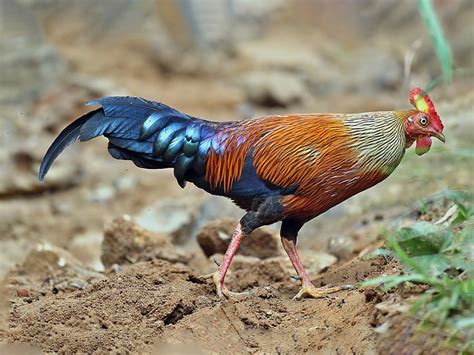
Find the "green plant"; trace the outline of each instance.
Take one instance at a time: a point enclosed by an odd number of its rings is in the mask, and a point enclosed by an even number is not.
[[[441,65],[444,81],[450,82],[453,75],[453,68],[451,50],[435,11],[430,0],[419,0],[417,1],[420,14],[431,36],[436,53]]]
[[[411,312],[421,318],[420,326],[433,326],[449,330],[450,339],[468,339],[474,335],[474,208],[471,196],[445,188],[442,195],[454,203],[446,215],[434,223],[424,221],[415,223],[410,228],[402,228],[392,233],[385,233],[388,250],[384,253],[398,258],[405,267],[404,271],[399,275],[385,276],[363,282],[361,286],[381,286],[385,290],[408,284],[423,284],[428,286],[427,290],[417,298],[411,307]],[[465,348],[474,347],[473,340],[466,340]],[[378,255],[385,255],[379,251]]]
[[[431,37],[434,49],[441,67],[441,74],[432,80],[424,89],[425,92],[429,92],[443,82],[450,83],[454,77],[472,77],[474,74],[474,68],[454,68],[451,49],[448,41],[445,35],[431,0],[417,0],[418,8],[421,17]]]

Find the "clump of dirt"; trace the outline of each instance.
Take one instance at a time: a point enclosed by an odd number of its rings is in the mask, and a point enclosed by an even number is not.
[[[230,218],[226,218],[208,222],[197,235],[197,240],[201,248],[208,257],[218,253],[224,254],[230,242],[233,233],[238,222],[237,220]],[[249,256],[253,256],[262,259],[277,256],[283,254],[280,239],[274,232],[268,228],[262,227],[252,232],[249,237],[244,239],[239,247],[238,254]]]
[[[97,280],[104,279],[104,275],[93,270],[85,266],[77,259],[66,250],[47,244],[38,244],[36,248],[31,251],[22,263],[9,272],[10,284],[18,297],[24,298],[27,303],[31,303],[40,297],[49,294],[56,294],[62,292],[71,292],[75,290],[85,288]]]
[[[376,350],[376,336],[372,322],[375,304],[383,298],[376,290],[347,290],[323,299],[308,299],[298,302],[291,299],[299,289],[299,282],[290,278],[291,272],[278,257],[263,259],[241,255],[237,256],[228,279],[229,289],[246,290],[246,294],[225,300],[218,299],[212,281],[201,278],[187,266],[177,260],[163,261],[153,250],[160,245],[149,242],[157,236],[120,217],[105,227],[104,250],[118,266],[89,280],[82,288],[56,288],[57,281],[67,277],[74,279],[86,273],[78,261],[58,250],[35,252],[10,275],[10,296],[12,304],[9,327],[2,336],[9,343],[26,343],[51,352],[153,351],[180,344],[207,352],[228,353],[259,352],[303,352],[312,351],[358,353]],[[394,262],[383,259],[363,260],[356,258],[349,262],[337,264],[315,280],[316,286],[354,284],[368,277],[399,271],[399,266]],[[130,252],[140,255],[140,250],[152,260],[130,263],[129,259],[120,257]],[[165,245],[172,254],[174,246],[170,243]],[[116,246],[111,249],[108,239],[112,239]],[[38,269],[33,266],[34,259],[38,261]],[[135,246],[147,246],[139,250]]]
[[[29,303],[18,297],[13,299],[13,310],[11,316],[11,327],[7,337],[8,341],[31,343],[41,346],[44,351],[64,352],[123,351],[135,351],[150,345],[153,339],[162,332],[167,325],[174,324],[200,307],[206,307],[212,304],[212,299],[208,297],[210,291],[206,285],[197,281],[186,267],[179,264],[171,264],[164,261],[141,262],[125,268],[124,272],[98,282],[84,290],[73,293],[66,293],[43,297],[34,302]]]
[[[459,339],[451,332],[434,328],[433,325],[426,326],[426,330],[420,327],[420,321],[417,317],[409,316],[404,312],[393,317],[390,321],[390,330],[382,333],[379,338],[377,349],[380,354],[392,353],[401,354],[425,353],[452,354],[458,354],[462,353],[462,349],[460,345],[466,342]]]
[[[151,232],[139,226],[127,215],[122,217],[117,218],[106,224],[104,232],[104,238],[102,244],[102,255],[101,260],[106,268],[110,267],[116,264],[134,263],[138,261],[149,260],[154,258],[185,263],[190,259],[184,253],[177,251],[172,244],[169,237]]]

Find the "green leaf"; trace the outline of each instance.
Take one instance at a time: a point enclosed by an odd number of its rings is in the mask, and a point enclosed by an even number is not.
[[[441,254],[433,254],[429,255],[422,255],[413,257],[413,261],[421,267],[427,273],[432,276],[438,276],[442,274],[446,270],[450,267],[451,263],[447,257]]]
[[[424,22],[431,36],[436,53],[440,62],[444,78],[447,82],[451,81],[453,73],[451,52],[450,48],[436,14],[430,0],[418,0],[419,11]]]
[[[457,270],[466,271],[466,273],[471,276],[469,277],[474,277],[474,265],[473,261],[468,259],[465,255],[460,254],[456,255],[453,255],[448,257],[449,262],[451,267],[457,269]]]
[[[384,276],[364,281],[360,285],[361,287],[378,286],[383,285],[386,290],[397,286],[400,284],[407,282],[425,282],[426,278],[422,275],[414,273],[406,275],[396,275]]]
[[[461,209],[460,209],[457,215],[454,220],[453,220],[451,224],[454,225],[456,225],[466,221],[468,219],[468,215]]]
[[[439,227],[431,223],[424,221],[420,221],[422,222],[417,222],[415,223],[409,228],[415,236],[421,236],[429,234],[433,234],[437,232],[439,229]]]
[[[470,301],[471,307],[474,307],[474,279],[471,278],[462,282],[458,285],[459,291],[462,298],[467,300]]]
[[[466,197],[465,194],[453,190],[446,187],[443,189],[443,193],[447,199],[452,200],[457,206],[463,214],[464,216],[468,217],[469,215],[469,211],[467,207],[465,205],[463,201]]]
[[[471,316],[465,317],[459,317],[459,318],[455,320],[454,324],[457,329],[469,328],[474,327],[474,314],[469,315]]]
[[[448,231],[442,230],[437,226],[427,222],[419,222],[408,228],[403,228],[396,234],[395,238],[402,249],[410,256],[414,256],[436,254],[446,247],[450,244],[450,232]]]

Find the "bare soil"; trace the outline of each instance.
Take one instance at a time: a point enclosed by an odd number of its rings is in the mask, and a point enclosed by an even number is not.
[[[183,264],[156,260],[125,266],[120,273],[113,273],[83,289],[74,291],[63,290],[34,295],[29,291],[18,292],[32,285],[17,286],[13,301],[9,330],[5,335],[7,342],[31,343],[44,351],[61,352],[99,352],[150,351],[171,344],[178,345],[213,353],[294,352],[366,353],[375,351],[378,342],[373,322],[376,303],[383,297],[374,289],[343,291],[325,299],[306,299],[298,302],[291,299],[299,288],[278,265],[255,263],[239,269],[229,277],[228,286],[233,290],[247,289],[251,293],[226,300],[218,299],[210,282],[204,281]],[[336,266],[316,279],[316,285],[354,284],[365,278],[395,271],[399,268],[393,261],[387,262],[382,258],[364,261],[357,258]],[[47,280],[54,285],[56,280]]]

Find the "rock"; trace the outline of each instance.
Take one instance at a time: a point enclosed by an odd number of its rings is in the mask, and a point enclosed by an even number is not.
[[[78,180],[78,168],[72,164],[58,164],[50,172],[47,179],[43,182],[39,182],[37,173],[39,165],[40,153],[29,150],[28,143],[22,140],[23,147],[16,149],[9,146],[6,152],[0,154],[0,166],[4,167],[0,174],[0,196],[31,195],[38,194],[50,189],[65,189],[75,185]]]
[[[246,94],[249,101],[255,104],[270,107],[287,107],[293,104],[302,102],[306,97],[306,89],[304,83],[298,76],[293,73],[288,73],[283,71],[271,70],[254,71],[246,76],[242,79],[242,87]]]
[[[116,192],[116,191],[113,186],[108,185],[104,184],[101,184],[94,189],[90,191],[89,192],[87,198],[89,201],[99,203],[104,203],[110,200],[115,196]]]
[[[153,205],[143,210],[135,217],[135,221],[142,227],[150,231],[170,235],[175,244],[184,244],[190,237],[192,227],[196,219],[202,203],[200,199],[188,196],[177,198],[164,198],[158,201]]]
[[[388,51],[375,50],[371,47],[359,51],[355,61],[351,63],[353,75],[351,76],[352,86],[357,88],[360,91],[369,94],[378,93],[384,90],[394,90],[400,87],[403,76],[402,58],[396,53]]]
[[[300,250],[299,253],[303,264],[308,274],[313,275],[320,273],[323,270],[336,263],[338,259],[333,255],[327,253],[314,251],[310,250]],[[276,261],[280,263],[285,270],[289,275],[296,275],[294,268],[290,260],[287,256],[279,257],[267,259],[268,262],[272,262]]]
[[[260,77],[264,77],[272,73],[277,73],[277,77],[284,77],[282,82],[284,90],[288,82],[298,81],[297,87],[303,86],[303,90],[297,93],[302,97],[300,101],[308,99],[313,95],[321,96],[331,93],[342,92],[345,88],[345,82],[344,78],[341,74],[341,59],[340,54],[341,50],[335,42],[330,41],[323,35],[315,33],[314,41],[319,42],[317,50],[308,46],[301,46],[294,44],[286,43],[283,48],[280,41],[273,42],[263,41],[249,42],[239,43],[238,52],[241,57],[245,59],[254,70],[254,73],[260,73]],[[269,79],[264,79],[265,83]],[[262,84],[255,83],[259,86]],[[249,76],[253,76],[252,72]],[[243,88],[247,88],[244,84]]]
[[[97,276],[100,275],[84,267],[82,263],[66,250],[46,243],[37,245],[36,249],[32,250],[22,264],[22,268],[31,274],[44,275],[56,271],[68,269],[79,275],[92,275]]]
[[[70,249],[72,254],[78,258],[86,266],[91,268],[96,271],[100,272],[104,272],[104,266],[101,260],[101,248],[103,240],[103,234],[96,232],[90,232],[75,236],[70,245]]]
[[[127,191],[133,189],[137,184],[137,178],[133,176],[122,176],[117,178],[110,184],[100,184],[91,190],[87,194],[87,199],[92,202],[99,203],[106,203],[114,198],[118,194],[116,193]]]
[[[4,329],[8,329],[9,325],[9,319],[8,321],[10,311],[10,307],[9,292],[6,286],[7,282],[3,277],[1,278],[0,279],[0,334],[3,328]]]
[[[30,297],[30,293],[28,289],[24,288],[17,288],[16,291],[17,296],[21,298],[28,297]]]
[[[346,260],[350,259],[354,252],[354,243],[352,239],[339,235],[329,240],[328,252],[336,257],[341,260]]]
[[[39,244],[36,248],[31,251],[21,265],[10,272],[12,282],[18,290],[27,288],[29,295],[45,295],[49,293],[68,292],[78,289],[77,284],[83,288],[106,277],[85,266],[77,259],[67,251],[58,247],[48,244]],[[21,294],[25,294],[22,290]]]
[[[30,104],[43,92],[53,87],[58,81],[65,68],[55,48],[47,44],[42,37],[41,27],[33,12],[16,1],[9,0],[1,2],[2,22],[2,30],[0,34],[0,51],[2,55],[0,59],[0,87],[9,89],[0,90],[0,103],[15,104]]]
[[[269,269],[270,268],[278,268],[279,270],[283,270],[286,275],[296,275],[293,265],[287,255],[276,256],[268,258],[264,260],[260,260],[254,257],[240,255],[233,260],[232,265],[232,270],[248,270],[249,265],[259,265],[259,268]],[[313,276],[337,262],[337,258],[333,255],[325,253],[312,251],[301,251],[300,256],[307,273]],[[212,257],[219,261],[222,260],[222,255],[215,255]],[[278,280],[274,278],[276,282]]]
[[[224,216],[229,218],[240,219],[244,215],[244,211],[238,207],[228,199],[224,198],[220,196],[206,195],[207,196],[201,206],[199,215],[195,225],[194,234],[198,233],[205,225],[211,221],[221,218]]]
[[[178,252],[172,244],[168,237],[146,230],[131,220],[129,216],[125,215],[106,224],[104,232],[104,237],[102,245],[102,254],[101,259],[105,267],[108,268],[115,264],[125,264],[134,263],[143,260],[149,260],[155,258],[175,262],[181,262],[186,263],[189,259],[183,254]]]
[[[217,253],[225,253],[231,239],[233,232],[238,221],[233,219],[220,219],[209,223],[198,233],[197,240],[201,248],[208,257]],[[252,256],[264,259],[282,255],[282,249],[280,246],[280,239],[271,228],[260,228],[252,232],[250,236],[242,241],[238,253],[247,256]]]
[[[113,184],[117,191],[121,192],[124,191],[128,191],[133,189],[137,186],[138,182],[138,181],[137,177],[131,175],[127,175],[125,176],[121,176],[114,180]]]

